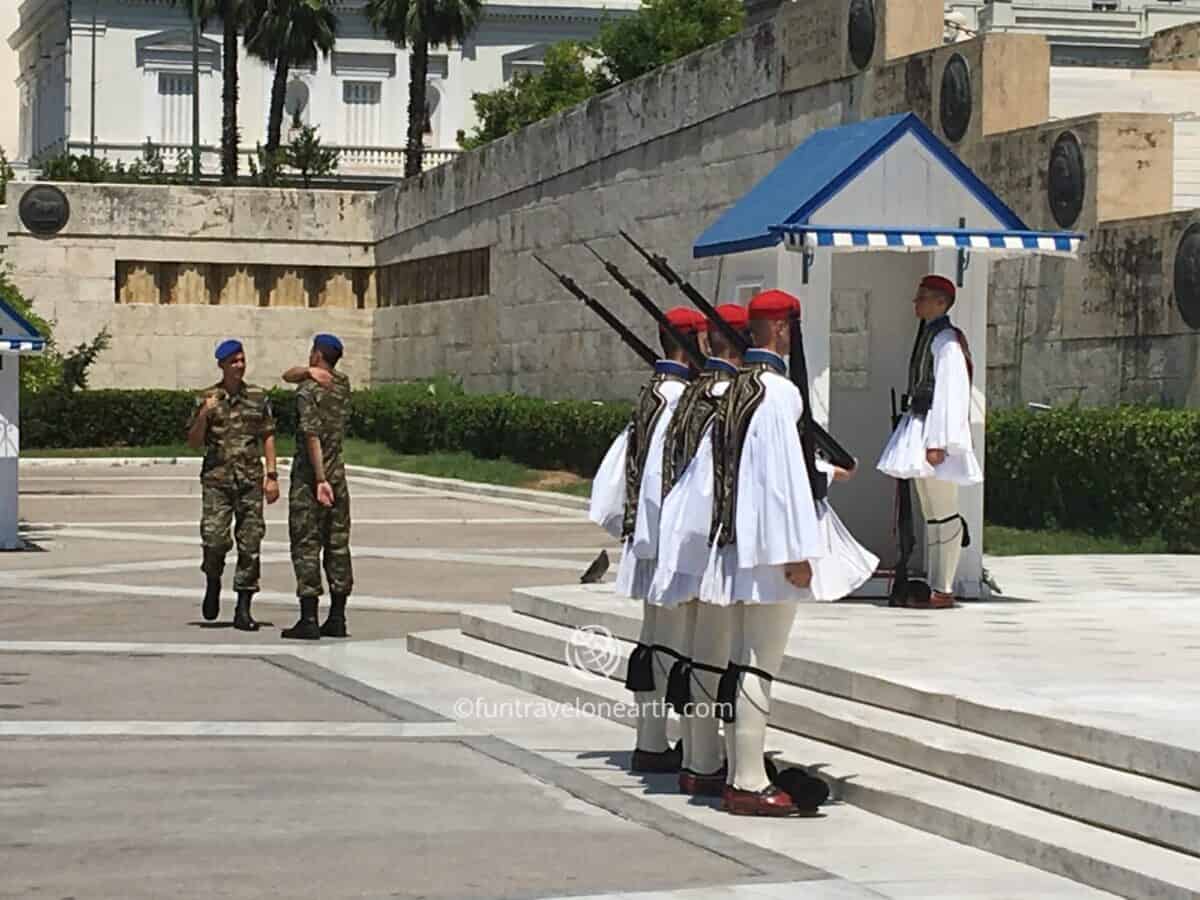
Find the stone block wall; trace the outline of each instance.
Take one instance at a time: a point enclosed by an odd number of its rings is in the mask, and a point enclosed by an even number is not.
[[[1200,375],[1196,326],[1200,325],[1200,214],[1190,211],[1100,223],[1091,232],[1081,265],[1048,258],[1030,262],[1008,262],[994,268],[989,316],[989,383],[999,377],[997,402],[1003,405],[1026,401],[1104,405],[1123,402],[1200,406]],[[1004,339],[996,339],[992,329],[1003,329]]]
[[[616,235],[622,227],[672,260],[702,291],[729,300],[717,260],[692,261],[690,241],[794,147],[817,129],[912,109],[1036,229],[1070,228],[1088,233],[1104,221],[1171,210],[1173,133],[1165,116],[1108,114],[1054,122],[1049,119],[1049,50],[1039,37],[999,34],[944,47],[931,27],[926,50],[890,59],[877,43],[869,66],[859,71],[847,51],[846,3],[784,4],[777,17],[726,42],[504,140],[379,196],[380,262],[486,244],[491,246],[491,296],[432,308],[378,312],[375,336],[375,379],[383,381],[454,370],[476,389],[525,391],[553,396],[628,397],[642,378],[641,366],[611,334],[534,262],[532,253],[543,255],[653,341],[653,325],[587,251],[586,243],[612,259],[663,305],[681,302]],[[1084,264],[1035,259],[996,263],[989,325],[989,399],[1001,405],[1074,396],[1077,382],[1091,399],[1122,394],[1121,369],[1095,373],[1087,361],[1100,358],[1091,345],[1124,328],[1085,283],[1086,255]],[[1075,144],[1082,178],[1075,197],[1050,172],[1064,142]],[[855,333],[849,325],[834,334],[835,379],[855,379]],[[902,3],[877,4],[884,22],[920,22]],[[517,185],[502,160],[519,160],[542,176]],[[688,101],[661,105],[665,96]]]
[[[1150,67],[1157,69],[1184,70],[1200,70],[1200,23],[1193,22],[1160,31],[1152,37],[1150,47]]]
[[[1102,114],[1049,122],[1049,50],[1040,37],[996,33],[947,46],[929,0],[813,0],[779,5],[777,14],[741,34],[378,194],[70,185],[73,221],[54,239],[36,239],[14,221],[20,186],[10,196],[7,259],[42,312],[57,318],[64,343],[87,339],[105,324],[114,329],[114,347],[97,366],[95,383],[193,385],[219,336],[240,332],[272,374],[293,361],[313,331],[336,329],[353,343],[345,366],[356,381],[388,382],[444,373],[460,375],[471,390],[514,391],[557,397],[629,399],[645,375],[641,364],[610,331],[536,263],[535,253],[576,280],[653,344],[654,324],[610,277],[588,248],[609,257],[663,306],[684,302],[618,236],[622,228],[668,259],[703,292],[723,303],[736,290],[720,259],[691,260],[693,239],[811,133],[823,128],[911,109],[1035,229],[1071,228],[1089,234],[1080,261],[1028,259],[994,263],[988,325],[988,399],[997,404],[1162,397],[1174,402],[1200,402],[1192,386],[1193,325],[1170,314],[1175,240],[1198,214],[1171,215],[1173,130],[1162,115]],[[853,292],[838,297],[832,348],[837,384],[861,379],[862,342]],[[1191,54],[1188,31],[1158,54],[1164,61]]]
[[[61,185],[72,211],[64,230],[50,238],[29,234],[16,215],[26,185],[12,184],[4,215],[8,245],[2,259],[13,267],[15,282],[42,315],[54,322],[58,345],[68,348],[108,328],[113,340],[90,372],[93,386],[194,387],[214,379],[213,347],[221,339],[235,335],[246,342],[252,378],[274,384],[283,369],[305,359],[312,333],[337,330],[356,349],[345,356],[344,368],[357,382],[370,378],[371,310],[376,305],[371,193],[78,184]]]

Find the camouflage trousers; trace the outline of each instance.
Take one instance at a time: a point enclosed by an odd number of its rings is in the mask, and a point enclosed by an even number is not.
[[[202,571],[211,578],[220,578],[224,570],[226,555],[235,542],[230,537],[230,525],[235,522],[233,534],[238,551],[233,587],[238,591],[258,592],[260,576],[260,547],[265,534],[262,482],[256,479],[252,481],[234,482],[219,485],[202,484],[202,505],[201,534],[203,550]]]
[[[289,531],[291,556],[297,584],[296,591],[298,597],[319,597],[323,593],[321,573],[323,567],[331,594],[349,596],[353,586],[353,578],[350,545],[351,520],[349,490],[345,481],[331,482],[334,494],[333,507],[324,507],[317,502],[314,487],[304,479],[292,478],[289,492]]]

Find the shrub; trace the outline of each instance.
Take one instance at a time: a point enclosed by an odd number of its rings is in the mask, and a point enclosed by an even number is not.
[[[197,393],[173,390],[89,390],[70,393],[55,391],[40,392],[23,398],[20,411],[22,445],[33,449],[153,446],[183,442],[194,410]],[[278,432],[285,434],[295,433],[296,407],[293,391],[276,390],[271,392]]]
[[[591,475],[607,447],[629,416],[629,406],[570,402],[559,403],[512,395],[465,395],[455,383],[439,380],[354,391],[348,435],[382,443],[399,453],[412,454],[461,450],[483,458],[507,457],[534,468],[562,468]],[[31,449],[142,446],[178,443],[184,438],[197,394],[187,391],[149,390],[95,390],[70,393],[52,392],[28,396],[21,407],[23,444]],[[272,390],[271,395],[279,434],[295,434],[296,411],[294,390]]]
[[[1021,528],[1061,528],[1137,540],[1162,535],[1173,552],[1200,552],[1200,411],[1124,407],[1112,409],[1062,409],[1045,412],[997,411],[988,416],[986,509],[989,522]],[[350,436],[379,442],[404,455],[460,450],[482,458],[506,457],[537,469],[565,469],[587,476],[593,474],[612,439],[627,423],[630,405],[570,401],[556,402],[515,395],[466,395],[455,382],[440,380],[355,391],[348,429]],[[145,390],[43,391],[22,401],[22,440],[29,448],[112,447],[178,443],[183,439],[193,408],[195,393],[184,391]],[[271,391],[279,434],[295,434],[295,393],[289,389]]]
[[[1041,412],[1007,410],[991,413],[988,420],[985,510],[990,523],[1026,528],[1066,528],[1133,540],[1162,534],[1172,552],[1193,552],[1200,547],[1200,504],[1195,501],[1200,487],[1200,411],[1125,406],[1116,408],[1079,409],[1070,408]]]

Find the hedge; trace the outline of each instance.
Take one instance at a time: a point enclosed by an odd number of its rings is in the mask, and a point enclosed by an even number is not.
[[[1005,410],[991,413],[987,427],[985,506],[989,523],[1025,528],[1063,528],[1136,540],[1161,535],[1172,552],[1196,552],[1200,547],[1200,411],[1129,407],[1087,409],[1067,408],[1040,412]]]
[[[1022,528],[1063,528],[1136,540],[1162,535],[1173,552],[1200,551],[1200,411],[1123,407],[1112,409],[1061,409],[1042,412],[1000,410],[988,416],[986,507],[988,522]],[[483,458],[506,457],[534,468],[567,469],[586,476],[593,473],[610,442],[627,421],[630,405],[548,401],[515,395],[466,395],[453,388],[423,384],[354,391],[349,435],[385,444],[399,453],[418,454],[442,451],[466,451]],[[69,394],[37,394],[22,400],[22,442],[31,449],[169,444],[182,441],[194,402],[191,392],[94,390]],[[276,389],[271,393],[281,434],[295,431],[294,392]]]
[[[630,412],[629,404],[600,404],[576,401],[554,402],[513,395],[465,395],[452,390],[409,385],[354,391],[348,435],[382,443],[399,453],[418,454],[442,451],[466,451],[483,458],[507,457],[534,468],[570,470],[590,476],[613,438],[625,424]],[[22,443],[32,449],[169,445],[183,440],[195,404],[194,392],[153,390],[91,390],[66,394],[50,392],[24,396],[21,407]],[[289,390],[272,390],[271,395],[280,434],[294,434],[296,421],[295,394]]]

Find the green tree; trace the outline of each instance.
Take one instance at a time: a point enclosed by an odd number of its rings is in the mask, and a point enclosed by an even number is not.
[[[473,149],[585,100],[597,92],[597,83],[584,66],[589,53],[584,45],[573,42],[562,42],[547,48],[542,71],[535,74],[516,74],[510,85],[491,92],[472,94],[479,123],[469,136],[460,135],[459,142],[467,150]]]
[[[336,171],[339,154],[337,150],[322,147],[316,135],[316,128],[309,126],[303,126],[299,133],[286,150],[283,163],[299,171],[305,188],[309,187],[311,178],[326,176]]]
[[[102,351],[109,346],[110,336],[106,328],[90,341],[81,343],[64,355],[58,349],[53,336],[52,324],[37,314],[12,281],[6,268],[0,264],[0,298],[24,318],[47,340],[43,353],[29,355],[21,359],[19,389],[22,395],[55,391],[66,393],[87,387],[87,371]]]
[[[237,116],[239,70],[238,55],[239,32],[246,22],[249,4],[246,0],[175,0],[191,11],[195,2],[198,10],[202,28],[209,19],[219,18],[223,24],[222,57],[222,107],[221,160],[222,184],[235,185],[238,172],[238,147],[240,139]],[[199,90],[199,85],[193,85],[193,90]]]
[[[567,42],[549,48],[542,73],[515,77],[511,85],[494,91],[473,94],[472,99],[480,123],[472,133],[459,139],[463,148],[472,149],[578,103],[599,92],[639,76],[740,31],[744,15],[741,0],[645,0],[635,15],[606,21],[593,48]],[[584,64],[590,54],[599,60],[598,66],[589,73]]]
[[[464,41],[478,23],[482,10],[482,0],[367,0],[366,15],[375,29],[382,32],[399,47],[409,47],[409,89],[405,173],[406,178],[420,174],[422,167],[423,135],[428,114],[427,97],[428,55],[430,48]]]
[[[600,70],[609,85],[615,85],[638,77],[654,69],[735,34],[741,29],[745,17],[741,0],[644,0],[636,15],[606,22],[602,28],[597,43],[602,59]]]
[[[330,0],[249,0],[245,39],[247,52],[274,67],[268,124],[268,131],[265,152],[273,155],[279,148],[288,76],[292,66],[310,65],[316,62],[318,54],[327,57],[335,45],[337,22]]]

